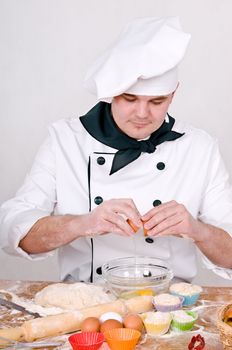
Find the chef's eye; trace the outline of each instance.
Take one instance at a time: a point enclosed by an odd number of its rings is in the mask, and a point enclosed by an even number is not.
[[[156,105],[160,105],[166,100],[154,100],[150,101],[152,104]]]
[[[137,101],[136,100],[136,96],[127,94],[124,94],[122,95],[125,100],[131,102]]]

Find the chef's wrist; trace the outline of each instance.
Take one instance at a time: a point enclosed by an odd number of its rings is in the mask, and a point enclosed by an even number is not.
[[[206,224],[198,220],[196,220],[196,223],[194,233],[194,242],[197,244],[201,244],[206,242],[210,239],[211,231],[209,225]]]
[[[73,215],[70,220],[69,226],[70,231],[75,234],[75,239],[79,238],[93,235],[93,233],[91,229],[89,213],[85,214],[79,215]]]

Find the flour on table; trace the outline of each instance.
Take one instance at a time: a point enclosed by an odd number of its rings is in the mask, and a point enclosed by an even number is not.
[[[40,291],[35,295],[35,303],[44,307],[58,307],[64,309],[79,309],[99,304],[107,303],[115,300],[115,297],[105,292],[103,287],[101,286],[79,282],[77,283],[68,284],[64,283],[57,283],[49,285]]]
[[[0,290],[0,293],[7,294],[11,295],[11,301],[27,309],[28,311],[38,313],[42,316],[54,315],[62,313],[66,310],[63,309],[58,307],[44,307],[40,305],[34,304],[36,303],[32,300],[30,300],[20,297],[19,297],[14,293],[7,290]],[[17,313],[19,312],[13,309],[12,308],[12,313]]]

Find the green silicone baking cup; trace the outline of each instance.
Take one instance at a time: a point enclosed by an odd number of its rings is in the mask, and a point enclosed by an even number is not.
[[[191,322],[187,322],[183,323],[179,322],[174,319],[172,320],[171,327],[174,331],[185,332],[183,331],[188,331],[192,330],[193,327],[198,317],[198,314],[196,312],[190,311],[186,311],[186,313],[194,318]]]

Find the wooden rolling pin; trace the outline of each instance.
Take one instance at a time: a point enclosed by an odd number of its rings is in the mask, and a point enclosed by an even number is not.
[[[149,311],[153,309],[152,300],[152,296],[138,296],[127,300],[119,299],[109,303],[101,304],[87,308],[55,315],[48,316],[34,319],[24,322],[21,327],[5,329],[0,329],[0,337],[5,337],[12,340],[33,341],[42,338],[60,335],[71,332],[78,331],[83,320],[88,317],[100,317],[104,312],[113,311],[118,313],[123,316],[129,313],[140,313]]]

